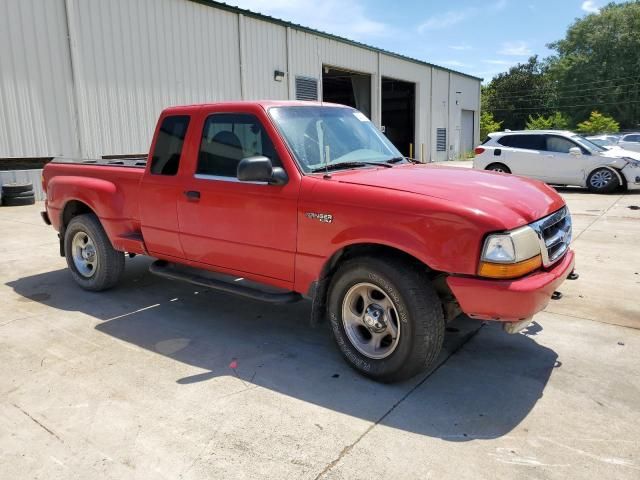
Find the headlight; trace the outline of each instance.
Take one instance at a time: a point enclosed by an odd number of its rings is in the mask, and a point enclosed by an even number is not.
[[[537,235],[531,227],[525,226],[510,232],[490,235],[485,239],[477,275],[484,277],[502,279],[517,278],[539,268],[542,264],[540,245]]]

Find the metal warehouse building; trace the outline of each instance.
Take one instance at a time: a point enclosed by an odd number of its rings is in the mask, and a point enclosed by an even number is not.
[[[300,26],[219,3],[201,0],[2,0],[0,18],[0,158],[37,158],[59,156],[99,157],[146,153],[158,114],[165,106],[226,100],[277,99],[322,100],[346,104],[360,109],[380,127],[402,152],[427,161],[454,159],[479,142],[480,79]]]

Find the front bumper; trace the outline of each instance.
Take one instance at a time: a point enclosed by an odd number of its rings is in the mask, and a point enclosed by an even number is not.
[[[631,165],[628,165],[621,170],[626,179],[627,185],[628,190],[636,190],[640,189],[640,167]]]
[[[513,280],[491,280],[474,277],[448,277],[447,282],[453,294],[457,300],[463,312],[473,318],[506,322],[513,322],[529,318],[546,307],[552,294],[573,270],[574,266],[574,252],[570,249],[561,261],[548,270],[541,270],[521,278]]]

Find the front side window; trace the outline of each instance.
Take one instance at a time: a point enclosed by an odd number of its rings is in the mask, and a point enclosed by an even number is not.
[[[197,174],[228,177],[237,177],[237,165],[244,158],[255,156],[266,156],[271,160],[274,166],[282,166],[273,144],[262,124],[255,115],[244,113],[219,113],[210,115],[205,121],[198,158]]]
[[[634,142],[640,142],[640,135],[636,135],[635,134],[631,135],[628,135],[624,137],[623,141]]]
[[[385,162],[396,158],[403,159],[402,155],[384,135],[377,130],[366,116],[356,110],[345,107],[291,106],[293,107],[272,107],[269,112],[293,153],[295,158],[303,171],[309,173],[328,165],[335,164],[354,165]]]
[[[519,134],[517,135],[506,135],[498,139],[498,143],[504,146],[515,148],[534,150],[546,150],[546,144],[543,135],[535,134]]]
[[[182,149],[188,126],[190,117],[188,116],[167,116],[162,120],[152,156],[150,172],[153,174],[160,175],[177,175]]]
[[[569,153],[571,148],[577,147],[577,145],[565,138],[557,136],[547,136],[547,150],[551,152],[564,153]]]

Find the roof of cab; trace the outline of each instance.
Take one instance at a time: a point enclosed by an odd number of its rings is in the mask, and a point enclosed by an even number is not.
[[[209,106],[227,106],[232,108],[240,106],[253,105],[260,106],[265,109],[282,106],[302,106],[307,107],[311,106],[324,107],[331,107],[352,108],[347,106],[328,102],[301,101],[289,100],[257,100],[255,101],[231,101],[211,102],[195,104],[171,106],[164,109],[163,112],[170,113],[187,111]]]

